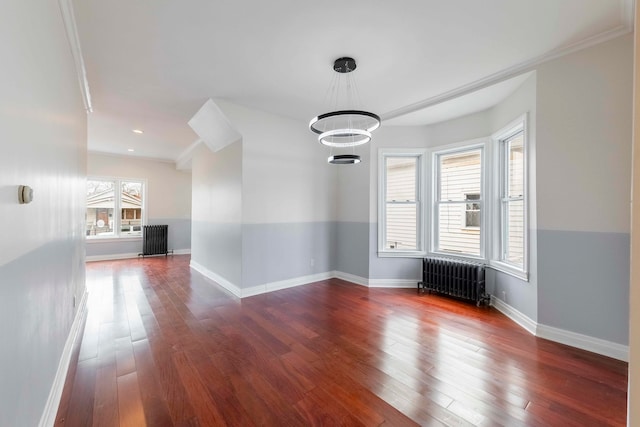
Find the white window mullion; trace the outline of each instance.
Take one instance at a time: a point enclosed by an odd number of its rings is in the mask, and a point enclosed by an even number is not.
[[[470,146],[440,151],[433,154],[434,173],[433,178],[433,194],[432,249],[433,253],[475,258],[485,258],[485,237],[486,222],[484,209],[485,185],[484,144],[476,143]],[[477,213],[470,226],[467,216],[468,211]]]
[[[424,150],[418,149],[404,150],[380,149],[379,162],[379,198],[378,239],[378,252],[380,256],[424,256],[424,251],[424,195],[423,174]]]
[[[528,259],[527,178],[526,180],[527,163],[526,152],[527,148],[526,139],[526,115],[512,123],[493,137],[495,147],[498,151],[496,158],[499,171],[497,176],[499,181],[495,187],[499,195],[496,200],[499,212],[499,216],[494,234],[499,241],[495,246],[498,252],[494,252],[491,262],[497,268],[526,279]]]

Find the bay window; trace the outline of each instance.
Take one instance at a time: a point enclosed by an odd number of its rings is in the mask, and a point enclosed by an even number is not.
[[[433,200],[434,219],[433,224],[433,238],[432,251],[448,254],[480,257],[484,255],[483,247],[484,231],[482,226],[483,188],[483,147],[473,147],[437,153],[434,156],[434,173],[435,190]]]
[[[395,150],[387,150],[380,155],[380,189],[379,196],[381,201],[379,211],[379,251],[383,256],[412,255],[424,254],[423,241],[423,170],[424,150],[406,150],[402,152]]]

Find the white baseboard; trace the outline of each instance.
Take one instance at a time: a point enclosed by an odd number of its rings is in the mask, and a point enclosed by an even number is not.
[[[369,287],[369,279],[359,276],[339,271],[332,271],[332,277],[347,281],[362,286]]]
[[[115,260],[128,259],[133,259],[138,257],[138,253],[121,253],[119,254],[112,254],[100,255],[86,256],[86,262],[105,261]]]
[[[599,354],[627,362],[629,361],[629,347],[624,345],[577,333],[545,325],[538,324],[536,336]]]
[[[86,262],[107,261],[113,260],[130,259],[134,259],[139,258],[138,253],[121,253],[119,254],[112,254],[100,255],[86,256]],[[173,255],[184,255],[191,254],[191,249],[178,249],[173,251]]]
[[[87,312],[87,300],[88,294],[85,290],[77,310],[59,362],[57,371],[42,415],[39,423],[39,427],[52,427],[54,426],[68,371],[76,341],[80,338],[79,333]]]
[[[215,282],[230,292],[237,297],[242,298],[242,290],[237,286],[225,278],[210,270],[196,262],[192,260],[190,262],[190,267],[199,273],[203,275],[211,280]]]
[[[496,297],[492,295],[490,304],[533,335],[556,342],[616,359],[628,362],[629,358],[629,347],[624,345],[569,331],[537,323],[527,316]]]
[[[229,291],[237,297],[243,298],[298,286],[332,278],[338,278],[355,284],[372,288],[416,288],[418,280],[402,279],[370,279],[339,271],[334,271],[299,277],[265,284],[243,289],[232,283],[223,277],[207,269],[196,262],[191,261],[190,266],[197,271]],[[518,310],[498,298],[491,296],[491,305],[533,335],[620,360],[628,361],[629,348],[627,346],[561,329],[539,324]]]
[[[241,290],[242,298],[262,294],[284,289],[305,285],[324,280],[334,277],[332,272],[326,272],[310,275],[297,277],[280,281],[272,282]]]
[[[369,288],[401,288],[405,289],[408,288],[417,289],[417,283],[421,280],[419,279],[369,279]]]
[[[499,311],[519,325],[533,335],[536,335],[537,327],[537,323],[527,316],[518,310],[509,305],[500,299],[492,295],[491,298],[491,305],[495,307]]]

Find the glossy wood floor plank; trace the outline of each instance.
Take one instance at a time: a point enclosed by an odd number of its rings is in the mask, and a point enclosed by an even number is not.
[[[211,281],[190,270],[188,256],[87,263],[88,314],[80,346],[75,350],[58,414],[56,426],[304,426],[308,425],[387,426],[623,426],[626,416],[627,364],[534,337],[495,310],[436,296],[419,296],[410,289],[370,289],[334,279],[239,300]]]

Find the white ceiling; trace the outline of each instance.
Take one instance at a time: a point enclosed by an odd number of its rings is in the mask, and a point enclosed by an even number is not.
[[[589,43],[631,31],[632,0],[405,0],[401,2],[363,0],[310,2],[297,0],[250,1],[246,0],[138,0],[74,1],[75,14],[94,110],[89,119],[89,150],[174,160],[198,138],[187,123],[208,98],[219,98],[301,120],[301,127],[326,108],[324,97],[331,80],[333,60],[341,56],[354,56],[359,68],[354,72],[363,106],[382,115],[391,124],[423,124],[468,114],[472,103],[476,111],[490,107],[492,101],[516,89],[519,80],[479,92],[463,101],[450,101],[526,70],[538,61]],[[131,132],[132,128],[145,130],[141,136]],[[429,106],[429,111],[417,111]]]

